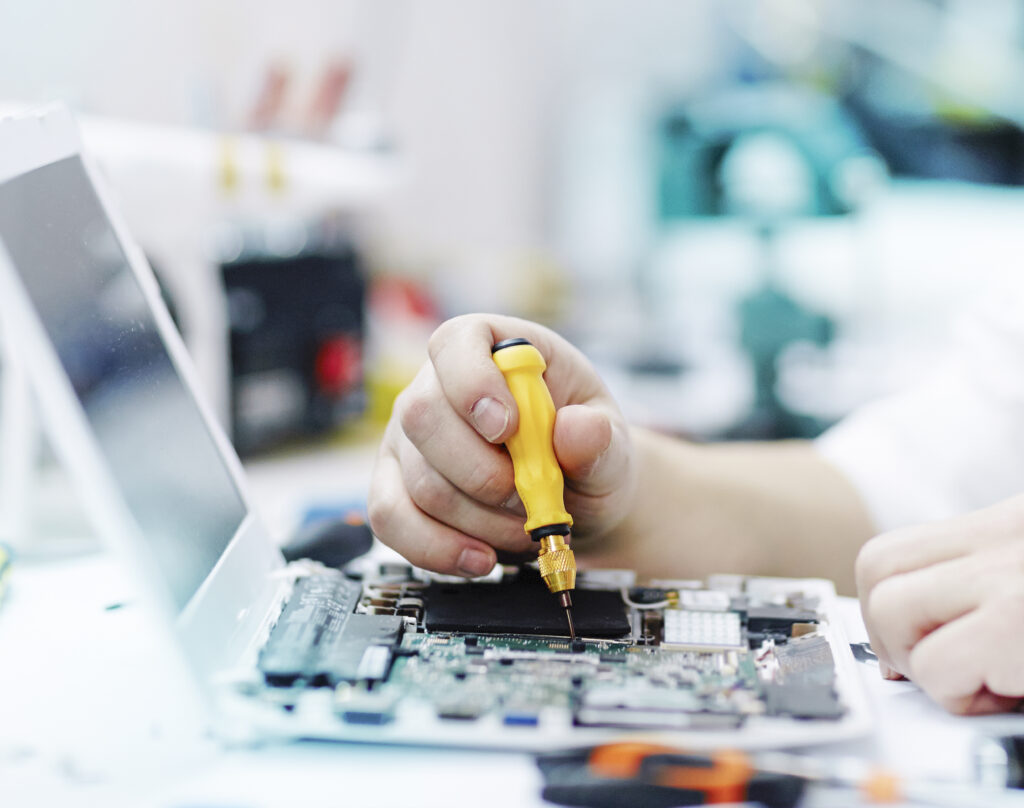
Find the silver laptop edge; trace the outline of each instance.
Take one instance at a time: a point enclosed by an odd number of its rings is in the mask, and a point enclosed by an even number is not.
[[[172,615],[190,664],[205,685],[215,671],[234,664],[251,645],[260,626],[265,623],[273,603],[280,598],[281,582],[272,574],[284,566],[283,558],[249,504],[241,463],[198,388],[196,377],[185,347],[164,304],[149,265],[118,214],[99,173],[82,151],[78,130],[68,109],[55,106],[0,122],[0,184],[69,157],[79,158],[124,256],[154,318],[158,335],[187,391],[197,405],[204,424],[244,505],[245,515],[222,555],[182,609],[176,609],[165,577],[146,548],[139,527],[110,474],[86,416],[7,249],[0,229],[0,312],[8,342],[19,351],[39,406],[44,427],[54,438],[55,450],[75,481],[97,531],[143,575],[150,606],[167,616]]]

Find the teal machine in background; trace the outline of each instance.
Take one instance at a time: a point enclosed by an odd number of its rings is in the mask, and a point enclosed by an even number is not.
[[[751,366],[754,389],[750,411],[722,437],[736,438],[813,437],[828,425],[824,420],[793,411],[779,398],[778,361],[788,347],[800,341],[826,347],[836,335],[836,324],[830,317],[800,302],[780,280],[779,236],[794,221],[851,214],[887,173],[852,119],[835,99],[783,85],[756,84],[716,94],[712,99],[669,109],[659,122],[656,158],[658,217],[662,228],[719,217],[731,217],[748,222],[758,244],[757,281],[734,305],[738,341]]]

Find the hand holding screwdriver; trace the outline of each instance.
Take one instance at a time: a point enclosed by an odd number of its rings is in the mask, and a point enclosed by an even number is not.
[[[378,455],[369,497],[369,519],[376,535],[418,566],[439,572],[472,576],[486,574],[496,561],[496,552],[537,553],[536,546],[523,530],[523,507],[515,493],[512,460],[502,445],[518,428],[519,410],[504,377],[490,355],[492,346],[504,339],[523,336],[535,346],[546,361],[549,387],[557,411],[552,436],[555,456],[565,475],[565,506],[574,518],[575,550],[607,550],[609,533],[623,520],[633,504],[636,487],[636,466],[626,422],[592,366],[577,349],[549,329],[523,320],[495,315],[469,315],[445,322],[429,341],[430,360],[397,400]]]

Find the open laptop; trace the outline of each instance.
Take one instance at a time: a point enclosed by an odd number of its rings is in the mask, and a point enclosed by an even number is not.
[[[577,746],[638,734],[703,748],[803,745],[853,737],[869,728],[866,704],[834,607],[834,592],[829,582],[720,576],[708,582],[662,581],[639,585],[630,571],[582,571],[575,600],[581,640],[564,637],[564,619],[532,569],[509,570],[480,583],[439,578],[405,565],[356,562],[343,572],[304,562],[288,565],[251,508],[240,462],[197,389],[195,374],[146,260],[127,232],[81,146],[71,114],[57,107],[0,122],[0,328],[27,368],[50,439],[79,486],[100,534],[131,563],[210,706],[213,724],[235,737],[298,738],[542,750]]]

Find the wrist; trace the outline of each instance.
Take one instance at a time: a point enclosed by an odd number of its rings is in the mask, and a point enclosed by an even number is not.
[[[587,556],[592,566],[636,569],[642,576],[659,574],[665,570],[658,570],[659,545],[664,549],[665,523],[674,519],[676,509],[671,506],[672,492],[680,492],[686,488],[681,476],[690,465],[689,455],[700,450],[695,445],[639,427],[628,427],[630,445],[628,478],[622,487],[614,521],[608,520],[593,545],[588,542]]]

